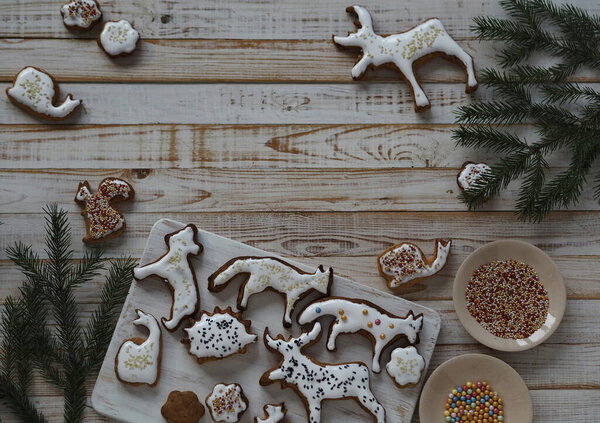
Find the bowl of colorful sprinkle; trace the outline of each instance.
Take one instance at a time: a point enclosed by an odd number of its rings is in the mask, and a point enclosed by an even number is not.
[[[501,240],[487,244],[473,252],[461,265],[455,277],[453,288],[453,299],[455,310],[460,321],[469,334],[484,345],[497,350],[514,352],[530,349],[544,342],[556,329],[562,320],[566,304],[566,289],[561,275],[555,263],[540,249],[526,242],[515,240]]]
[[[531,423],[533,418],[532,401],[527,387],[518,373],[506,363],[491,356],[480,354],[466,354],[451,359],[439,366],[431,375],[424,386],[419,405],[420,422],[428,423]]]

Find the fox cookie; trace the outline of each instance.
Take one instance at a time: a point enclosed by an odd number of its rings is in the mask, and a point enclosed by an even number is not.
[[[333,271],[330,267],[326,272],[320,265],[314,274],[309,274],[294,266],[280,259],[273,257],[238,257],[230,260],[208,278],[209,284],[208,289],[212,292],[221,292],[236,275],[243,274],[246,278],[240,289],[237,302],[238,309],[245,310],[250,296],[268,289],[281,294],[285,297],[286,303],[283,321],[284,327],[292,327],[291,315],[296,303],[314,291],[328,295],[333,279]]]
[[[409,84],[413,95],[414,105],[417,112],[429,109],[431,105],[414,72],[414,68],[419,64],[435,57],[440,56],[462,64],[467,74],[466,93],[476,91],[478,85],[475,74],[473,59],[450,37],[439,19],[430,19],[403,33],[386,36],[379,35],[374,32],[371,15],[365,7],[355,5],[347,8],[347,12],[355,14],[359,18],[356,23],[357,31],[345,37],[334,36],[333,40],[336,45],[345,47],[360,48],[362,52],[351,72],[353,79],[361,79],[369,67],[374,68],[380,67],[385,65],[399,71],[403,77]]]
[[[386,366],[386,370],[395,383],[400,389],[408,386],[415,385],[418,383],[425,367],[425,361],[414,346],[409,346],[402,348],[397,348],[392,351],[390,360]]]
[[[412,243],[404,243],[395,245],[387,249],[378,257],[378,266],[380,274],[388,281],[388,287],[392,289],[409,286],[424,278],[428,277],[440,271],[446,263],[450,250],[452,244],[451,240],[445,240],[435,239],[435,251],[432,257],[426,257],[420,248]]]
[[[126,223],[124,215],[113,205],[114,202],[122,200],[132,200],[135,194],[133,187],[127,182],[118,178],[105,178],[99,185],[96,193],[92,195],[90,186],[87,181],[80,183],[76,194],[75,201],[84,207],[81,213],[84,218],[86,224],[87,232],[83,240],[85,242],[92,242],[104,240],[114,237],[118,235],[125,230]]]
[[[203,250],[203,246],[197,240],[198,231],[195,225],[189,224],[182,229],[166,235],[165,242],[168,248],[167,252],[156,261],[134,269],[134,277],[138,282],[153,275],[163,279],[168,285],[172,295],[172,305],[169,319],[161,318],[163,325],[170,331],[174,331],[185,317],[192,316],[198,309],[200,300],[195,272],[189,256],[198,256]]]
[[[71,116],[82,103],[82,100],[74,100],[71,94],[67,94],[66,99],[59,105],[55,105],[58,101],[60,89],[54,77],[42,69],[30,66],[22,69],[15,78],[12,86],[6,89],[7,96],[12,103],[23,110],[39,118],[52,121],[57,121],[66,119]]]
[[[161,408],[161,415],[163,416],[167,423],[197,423],[205,413],[205,409],[194,392],[188,391],[173,391],[170,392],[166,401]]]
[[[224,310],[217,308],[214,309],[213,313],[202,312],[200,320],[196,322],[192,319],[192,326],[183,330],[187,336],[181,341],[189,346],[189,353],[197,358],[197,361],[201,364],[208,361],[220,359],[236,354],[241,354],[246,353],[246,348],[250,343],[254,343],[257,339],[257,335],[250,333],[251,322],[248,320],[242,320],[241,313],[234,313],[230,307]]]
[[[61,9],[61,13],[65,27],[70,30],[77,31],[85,31],[89,30],[101,20],[102,13],[96,0],[72,0],[63,5]]]
[[[490,166],[484,163],[465,162],[462,166],[460,171],[457,177],[457,181],[458,185],[462,192],[469,189],[472,185],[476,183],[479,178],[485,173],[490,170],[491,170]]]
[[[136,310],[138,317],[132,324],[145,326],[149,331],[148,339],[138,338],[132,338],[124,342],[119,349],[115,361],[115,370],[117,379],[123,383],[134,385],[140,385],[145,384],[151,386],[155,386],[158,381],[158,377],[161,358],[161,330],[159,324],[153,316],[140,310]]]
[[[221,383],[216,385],[206,399],[206,404],[213,420],[219,422],[235,423],[239,421],[248,407],[248,400],[244,394],[241,386],[235,383],[229,384],[223,384]]]
[[[313,358],[303,354],[302,350],[318,341],[321,333],[321,325],[317,322],[309,333],[303,332],[299,337],[286,340],[281,336],[272,338],[267,327],[264,333],[264,342],[269,350],[281,355],[279,364],[261,376],[260,385],[265,386],[279,381],[282,386],[292,388],[300,396],[304,403],[309,417],[309,423],[319,423],[323,400],[346,399],[353,399],[359,403],[363,409],[372,414],[374,423],[385,423],[385,410],[372,393],[370,386],[370,374],[367,366],[358,362],[334,364],[321,363]]]
[[[109,21],[104,24],[98,39],[98,43],[107,55],[114,57],[126,56],[132,54],[136,48],[140,40],[140,33],[126,20],[120,20],[118,21]]]
[[[368,336],[372,340],[374,351],[372,366],[373,372],[377,373],[381,372],[380,363],[381,352],[387,347],[401,338],[406,338],[411,344],[418,343],[418,336],[423,324],[423,315],[414,316],[412,311],[408,313],[406,317],[399,317],[391,314],[374,304],[366,300],[348,299],[337,297],[331,297],[316,301],[309,305],[299,314],[298,321],[301,325],[311,322],[323,316],[332,316],[336,318],[330,329],[327,345],[328,350],[336,351],[336,339],[339,334],[350,333],[358,333]]]
[[[285,407],[284,402],[280,404],[268,404],[263,407],[265,417],[261,418],[257,417],[254,418],[254,423],[283,423],[287,410]]]

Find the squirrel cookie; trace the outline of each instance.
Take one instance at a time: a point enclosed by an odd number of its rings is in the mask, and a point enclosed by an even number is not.
[[[248,400],[244,394],[241,386],[238,383],[226,384],[221,383],[216,385],[206,399],[206,404],[213,421],[220,422],[235,423],[239,421],[248,407]]]
[[[203,250],[203,246],[197,240],[198,231],[195,225],[190,224],[182,229],[166,235],[165,240],[168,250],[163,256],[156,261],[134,269],[134,278],[139,281],[153,275],[163,279],[168,284],[173,300],[169,319],[161,318],[163,325],[170,331],[174,331],[179,325],[183,318],[191,316],[199,309],[199,295],[195,272],[189,256],[198,256]]]
[[[126,56],[132,54],[136,48],[140,40],[140,33],[126,20],[121,20],[117,21],[109,21],[104,23],[103,27],[98,39],[98,43],[105,53],[112,57]]]
[[[208,361],[220,359],[236,354],[241,354],[246,353],[246,348],[250,343],[254,343],[257,339],[257,335],[250,333],[251,322],[248,320],[243,320],[241,314],[233,312],[230,306],[226,309],[222,310],[216,307],[212,313],[203,312],[200,319],[197,323],[192,319],[192,326],[184,330],[186,337],[181,341],[189,346],[189,353],[197,358],[197,361],[202,364]]]
[[[163,416],[167,423],[197,423],[205,413],[205,409],[194,392],[188,391],[173,391],[170,392],[166,401],[161,408],[161,415]]]
[[[96,0],[72,0],[63,5],[61,9],[61,13],[65,27],[70,30],[79,31],[85,31],[89,30],[100,21],[102,14],[99,6]]]
[[[254,423],[281,423],[285,417],[287,410],[283,402],[279,404],[268,404],[263,407],[265,418],[254,417]]]
[[[451,240],[445,240],[435,239],[435,251],[432,257],[426,257],[420,248],[412,243],[403,243],[394,245],[383,252],[378,259],[378,266],[380,274],[388,281],[387,285],[391,289],[409,286],[440,271],[446,263],[450,250],[452,244]]]
[[[347,12],[355,14],[359,19],[355,23],[358,30],[345,37],[334,36],[333,40],[336,45],[345,47],[360,48],[362,52],[351,72],[353,79],[361,79],[369,67],[374,68],[385,66],[391,67],[400,72],[403,77],[409,84],[413,95],[414,105],[417,112],[429,109],[431,105],[414,72],[415,66],[424,62],[431,58],[440,56],[463,65],[467,75],[466,93],[470,93],[476,90],[478,86],[474,70],[473,59],[450,37],[439,19],[432,18],[403,33],[386,36],[379,35],[374,32],[371,16],[367,9],[361,6],[356,5],[346,8]]]
[[[286,304],[283,320],[284,327],[292,327],[291,315],[296,303],[314,291],[328,296],[333,279],[333,271],[330,267],[327,271],[320,265],[314,274],[310,274],[280,259],[273,257],[238,257],[230,260],[208,278],[209,284],[208,289],[212,292],[221,292],[236,275],[243,274],[246,278],[240,289],[237,302],[238,309],[245,310],[250,296],[267,290],[271,290],[284,295]]]
[[[138,338],[132,338],[125,341],[118,350],[115,360],[115,372],[118,380],[124,383],[134,385],[140,385],[145,384],[151,386],[155,386],[158,381],[158,377],[161,358],[161,330],[159,324],[153,316],[140,310],[136,310],[138,317],[132,324],[145,326],[149,331],[148,339]]]
[[[82,242],[92,242],[104,240],[114,237],[118,235],[125,230],[126,225],[125,216],[111,203],[122,200],[132,200],[135,194],[133,187],[127,182],[118,178],[105,178],[99,185],[96,193],[92,195],[90,186],[87,181],[80,183],[75,197],[75,201],[84,207],[80,214],[84,217],[86,225],[86,234]]]
[[[21,109],[39,118],[52,121],[57,121],[66,119],[71,116],[82,103],[82,100],[74,100],[71,94],[67,94],[66,99],[58,106],[53,105],[58,101],[59,91],[59,87],[54,77],[42,69],[30,66],[22,69],[15,78],[12,86],[6,89],[7,96],[12,103]]]
[[[460,171],[457,177],[457,181],[458,185],[462,192],[469,189],[472,185],[476,183],[479,178],[485,173],[491,169],[491,167],[485,163],[465,162],[462,166]]]
[[[387,371],[399,388],[403,388],[408,386],[415,385],[419,382],[423,371],[425,367],[425,361],[414,346],[409,346],[402,348],[397,348],[392,351],[390,360],[386,366]]]
[[[336,318],[330,329],[327,345],[328,351],[335,351],[337,335],[347,333],[360,333],[371,338],[374,350],[372,365],[373,372],[377,373],[381,372],[380,361],[381,353],[388,346],[400,339],[405,337],[411,344],[418,343],[418,335],[421,330],[423,322],[423,315],[414,316],[411,310],[406,317],[399,317],[389,313],[378,306],[366,300],[350,299],[334,297],[318,300],[307,306],[299,315],[298,320],[299,324],[303,325],[313,321],[322,316],[332,316]]]
[[[338,399],[353,399],[359,403],[361,407],[373,415],[373,423],[385,423],[385,410],[372,393],[370,386],[370,375],[368,367],[364,364],[359,362],[332,364],[322,363],[303,354],[302,350],[318,341],[321,333],[321,326],[317,321],[310,332],[304,332],[297,338],[284,339],[281,335],[273,339],[270,335],[267,327],[264,333],[264,342],[268,349],[282,356],[279,364],[262,375],[259,383],[263,386],[279,381],[282,387],[292,388],[302,399],[309,417],[309,423],[319,423],[322,409],[322,401]]]

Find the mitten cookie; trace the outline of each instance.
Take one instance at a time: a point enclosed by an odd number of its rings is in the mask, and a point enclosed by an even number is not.
[[[465,162],[462,166],[460,171],[457,177],[457,181],[458,185],[462,192],[470,188],[482,175],[484,173],[491,170],[490,166],[485,163]]]
[[[126,56],[132,54],[136,48],[140,38],[139,32],[126,20],[105,22],[97,42],[107,55],[114,57]]]
[[[254,417],[254,423],[281,423],[285,417],[287,410],[285,407],[284,402],[280,404],[268,404],[263,407],[265,418]]]
[[[399,388],[402,388],[418,384],[425,366],[425,361],[414,346],[409,346],[404,348],[398,348],[392,351],[390,360],[386,366],[387,371]]]
[[[61,9],[61,13],[65,27],[70,30],[79,31],[85,31],[89,30],[100,21],[102,14],[99,6],[96,0],[72,0],[63,5]]]
[[[209,410],[211,416],[214,421],[218,422],[237,423],[248,407],[248,400],[244,394],[241,386],[235,383],[229,384],[223,384],[221,383],[216,385],[206,399],[206,404]]]
[[[169,393],[167,400],[161,408],[161,414],[168,423],[197,423],[205,413],[205,409],[194,392],[188,391],[173,391]]]

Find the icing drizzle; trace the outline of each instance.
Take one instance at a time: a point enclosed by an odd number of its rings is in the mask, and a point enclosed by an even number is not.
[[[264,405],[263,409],[265,414],[265,418],[255,418],[255,423],[279,423],[285,418],[286,410],[283,403],[275,405],[271,404]]]
[[[140,38],[140,35],[127,20],[122,20],[118,21],[110,21],[105,23],[99,39],[104,50],[111,56],[117,56],[132,53],[135,49]]]
[[[84,29],[88,29],[96,23],[101,18],[102,14],[95,0],[73,0],[63,5],[61,9],[61,13],[63,17],[64,24],[68,27],[78,27]]]
[[[220,422],[234,423],[239,421],[242,413],[247,409],[248,403],[239,384],[234,383],[229,385],[223,384],[218,384],[213,388],[212,393],[206,398],[206,403],[211,413],[213,420]]]
[[[414,346],[410,346],[403,348],[397,348],[392,351],[390,361],[386,366],[387,372],[395,381],[400,387],[417,384],[425,367],[425,361]]]
[[[485,163],[468,163],[463,166],[460,172],[457,179],[459,187],[464,190],[469,189],[480,178],[482,174],[492,169],[491,167]]]

